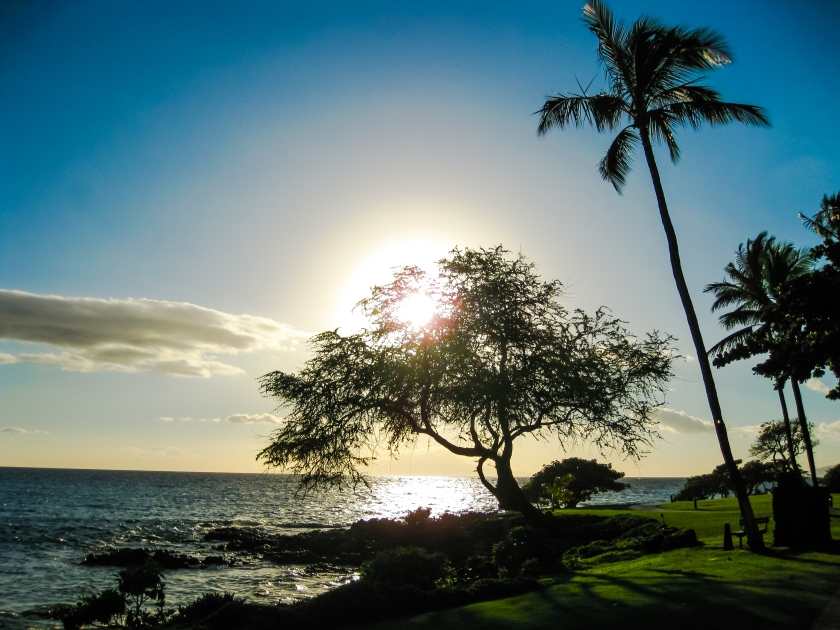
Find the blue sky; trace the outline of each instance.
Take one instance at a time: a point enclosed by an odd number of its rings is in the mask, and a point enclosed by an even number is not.
[[[274,405],[259,395],[255,378],[273,369],[293,370],[305,360],[304,334],[355,323],[348,310],[372,283],[386,281],[390,265],[429,262],[455,246],[504,246],[533,258],[543,274],[568,285],[567,305],[591,310],[606,304],[638,334],[655,328],[675,335],[684,354],[694,354],[675,290],[648,173],[639,161],[621,198],[598,177],[595,167],[611,139],[592,130],[571,130],[537,138],[535,116],[546,95],[600,82],[593,38],[580,23],[581,2],[489,3],[408,3],[152,2],[4,2],[0,8],[0,288],[44,319],[0,330],[0,444],[0,465],[258,471],[254,456],[272,427],[264,421]],[[722,336],[701,287],[720,278],[737,245],[763,230],[805,246],[815,242],[796,217],[814,213],[823,194],[840,190],[837,122],[840,5],[826,2],[612,2],[615,13],[629,22],[646,12],[668,23],[712,26],[726,35],[736,61],[709,78],[728,100],[765,106],[774,125],[768,131],[735,126],[681,133],[682,160],[677,168],[657,153],[695,302],[708,344]],[[715,438],[701,422],[710,420],[695,360],[679,365],[666,406],[700,423],[671,416],[657,450],[637,465],[612,459],[627,474],[677,475],[703,473],[721,460]],[[744,364],[716,372],[726,420],[734,429],[735,456],[744,457],[756,424],[779,416],[776,394]],[[821,430],[818,466],[840,462],[840,407],[806,388],[806,411]],[[471,463],[424,447],[396,462],[382,461],[375,472],[469,474]],[[555,445],[531,444],[514,461],[522,475],[561,455]],[[123,322],[103,337],[108,322]]]

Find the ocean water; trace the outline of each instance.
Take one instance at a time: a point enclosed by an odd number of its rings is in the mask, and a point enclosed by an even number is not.
[[[80,565],[85,555],[126,547],[149,547],[197,557],[220,554],[203,537],[209,530],[220,527],[254,528],[272,534],[292,534],[319,528],[346,526],[355,521],[375,517],[399,518],[418,507],[431,507],[433,516],[444,512],[495,511],[498,504],[475,477],[371,477],[370,487],[305,495],[297,494],[294,478],[275,474],[231,474],[0,468],[0,629],[59,628],[60,624],[26,614],[60,602],[72,603],[76,596],[114,586],[117,568]],[[165,571],[167,607],[188,603],[204,592],[229,592],[267,602],[287,601],[312,596],[356,578],[355,567],[323,565],[277,565],[252,555],[227,566]],[[663,502],[682,487],[684,478],[626,478],[632,487],[620,493],[595,494],[589,504]]]

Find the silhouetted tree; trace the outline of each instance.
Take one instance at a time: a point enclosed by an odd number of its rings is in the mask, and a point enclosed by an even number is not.
[[[755,441],[748,451],[750,455],[764,461],[769,460],[778,468],[779,472],[799,472],[799,466],[795,458],[806,451],[799,424],[791,426],[791,439],[787,436],[788,429],[782,421],[769,421],[762,424]],[[818,440],[812,438],[812,444],[815,446],[819,444]],[[809,425],[809,429],[813,429],[813,425]]]
[[[728,497],[732,490],[731,481],[727,471],[726,464],[718,465],[711,473],[689,477],[686,482],[682,490],[675,495],[675,500],[680,501],[699,499],[711,499],[718,494],[723,498]],[[736,460],[736,465],[740,464],[742,460]]]
[[[713,312],[735,305],[734,309],[721,315],[718,320],[726,330],[738,329],[710,348],[708,354],[714,358],[713,364],[717,367],[722,367],[734,360],[747,358],[754,355],[744,351],[748,343],[759,343],[762,349],[772,352],[776,335],[769,321],[771,307],[778,302],[780,292],[794,280],[810,272],[813,267],[813,259],[808,248],[796,249],[793,244],[776,242],[775,237],[768,238],[766,231],[760,233],[755,240],[747,240],[746,246],[739,244],[734,263],[730,261],[724,269],[727,280],[708,284],[703,291],[712,293],[717,297],[711,308]],[[776,377],[774,383],[779,395],[790,459],[794,461],[792,431],[784,393],[784,384],[788,378]],[[798,412],[802,406],[798,381],[791,381]],[[805,442],[809,462],[813,462],[813,453],[809,440]],[[798,468],[794,467],[791,472],[799,472]]]
[[[826,471],[823,477],[823,484],[833,493],[840,493],[840,464],[838,464]]]
[[[834,401],[840,399],[840,193],[830,196],[824,196],[819,210],[811,220],[801,215],[806,227],[823,238],[823,242],[813,248],[813,257],[823,264],[811,273],[800,277],[785,286],[774,309],[770,313],[772,324],[776,327],[781,349],[755,370],[760,373],[784,372],[801,382],[812,376],[823,377],[826,368],[830,369],[839,382],[826,396]]]
[[[144,609],[144,604],[151,602],[158,606],[157,621],[162,621],[164,616],[163,611],[165,600],[165,584],[162,573],[154,563],[146,563],[141,565],[132,565],[119,571],[117,577],[119,593],[135,607],[126,613],[126,622],[129,627],[139,627],[155,622],[155,615]]]
[[[599,173],[620,192],[630,168],[633,151],[641,143],[651,176],[668,245],[673,273],[697,355],[721,451],[736,488],[749,545],[756,549],[763,548],[763,541],[754,522],[753,511],[733,457],[705,346],[682,269],[676,235],[669,213],[652,146],[653,141],[664,142],[669,149],[671,160],[676,163],[680,154],[674,133],[683,126],[697,128],[704,124],[721,125],[736,121],[753,126],[768,126],[769,122],[762,107],[724,102],[717,91],[700,84],[704,72],[714,70],[731,61],[730,49],[722,36],[708,28],[690,29],[683,26],[668,27],[653,18],[642,17],[629,27],[617,20],[601,0],[591,0],[584,8],[584,23],[598,39],[598,56],[605,70],[609,91],[591,95],[558,95],[547,99],[540,112],[539,135],[555,127],[580,126],[589,123],[599,131],[611,131],[623,126],[599,165]]]
[[[573,457],[550,463],[534,474],[522,488],[524,493],[531,501],[536,502],[543,498],[548,498],[553,505],[557,504],[575,508],[580,502],[589,500],[592,494],[608,491],[622,491],[630,485],[616,481],[624,477],[624,473],[612,469],[612,464],[602,464],[596,461]],[[561,496],[559,492],[552,501],[551,489],[557,480],[561,480],[558,489],[564,492]]]
[[[290,411],[257,459],[300,475],[304,487],[363,481],[359,468],[369,464],[380,446],[394,455],[423,435],[455,454],[476,459],[478,476],[503,509],[515,509],[536,520],[542,515],[523,494],[510,469],[516,439],[528,434],[559,439],[564,445],[584,439],[603,449],[613,449],[637,458],[655,435],[651,419],[670,376],[670,339],[651,334],[644,340],[633,339],[618,321],[601,309],[593,317],[578,311],[570,313],[560,305],[561,284],[540,281],[533,264],[500,248],[456,251],[440,262],[436,279],[412,266],[396,271],[392,284],[377,287],[359,305],[371,321],[372,327],[345,337],[332,330],[315,336],[310,343],[313,355],[298,374],[273,372],[260,378],[262,393],[275,398]],[[404,301],[420,293],[434,297],[437,303],[436,315],[422,326],[399,317]],[[494,485],[484,472],[487,462],[494,466],[497,479]]]
[[[757,460],[752,460],[747,462],[739,469],[744,480],[747,490],[750,495],[762,493],[767,486],[775,482],[777,477],[778,471],[774,465],[768,462],[764,462]]]

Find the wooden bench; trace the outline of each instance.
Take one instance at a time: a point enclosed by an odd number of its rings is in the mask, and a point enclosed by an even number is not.
[[[763,528],[759,527],[759,533],[763,536],[766,532],[767,534],[770,517],[757,517],[754,519],[757,526],[763,525]],[[735,531],[731,534],[739,538],[739,548],[743,549],[743,539],[746,534],[746,532],[742,529],[741,531]],[[740,519],[740,524],[742,528],[744,524],[744,520]]]

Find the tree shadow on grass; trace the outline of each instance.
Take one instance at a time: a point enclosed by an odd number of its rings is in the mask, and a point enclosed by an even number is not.
[[[808,629],[818,616],[827,596],[824,588],[814,588],[813,582],[792,580],[776,571],[773,576],[749,575],[741,582],[733,583],[711,573],[670,569],[645,568],[630,577],[590,572],[579,574],[561,584],[513,599],[487,603],[425,615],[399,623],[391,622],[389,628],[433,628],[437,630],[537,630],[563,628],[585,628],[595,630],[676,628],[714,630],[757,628],[764,630]]]
[[[782,548],[776,548],[770,547],[761,552],[762,555],[781,560],[786,560],[803,563],[830,566],[837,566],[837,562],[831,562],[814,558],[805,558],[800,556],[809,553],[818,553],[830,556],[840,556],[840,541],[833,541],[830,543],[809,546]]]

